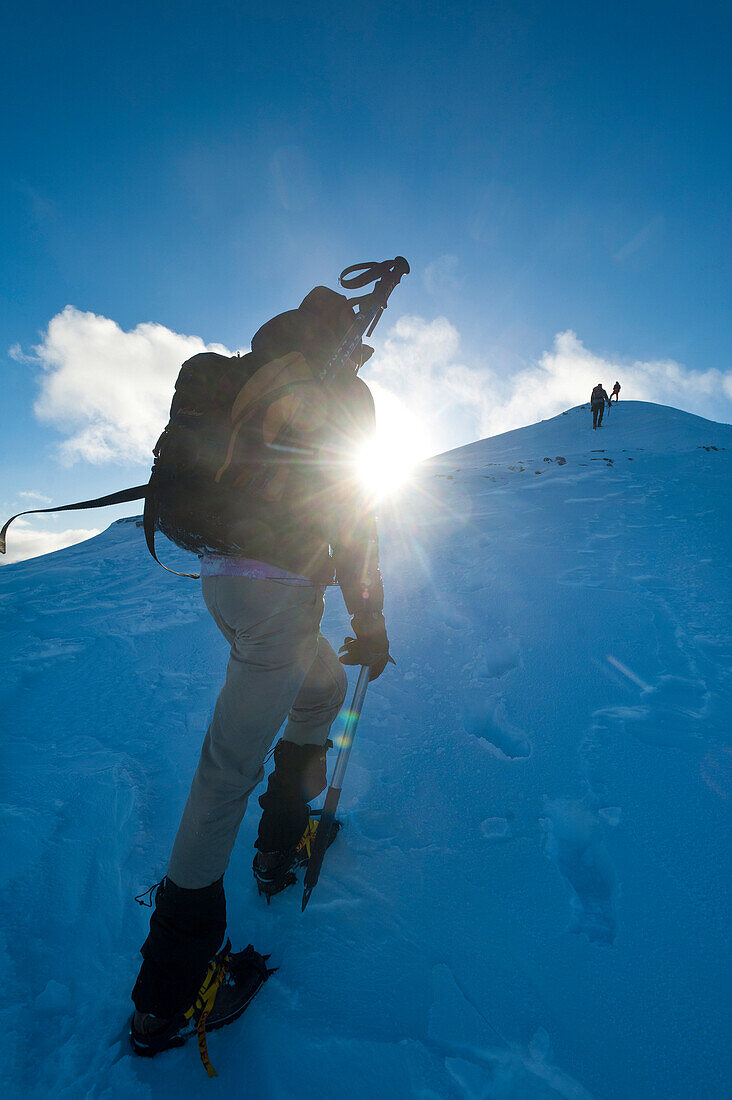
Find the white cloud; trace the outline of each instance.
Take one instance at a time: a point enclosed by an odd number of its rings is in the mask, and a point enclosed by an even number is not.
[[[62,461],[71,463],[80,458],[94,463],[143,461],[150,458],[151,449],[167,420],[175,379],[183,361],[200,351],[211,350],[232,354],[219,344],[206,345],[200,337],[177,334],[160,324],[144,323],[127,333],[109,318],[67,307],[52,319],[41,344],[33,349],[42,365],[41,392],[35,407],[36,415],[69,435],[59,450]]]
[[[403,317],[397,322],[366,369],[365,378],[374,391],[377,409],[389,402],[388,419],[395,421],[395,400],[408,420],[416,417],[424,426],[431,454],[551,417],[566,409],[588,401],[592,387],[601,380],[608,391],[617,378],[622,384],[621,398],[667,404],[712,419],[732,420],[732,371],[693,371],[672,360],[624,361],[618,357],[604,357],[591,352],[571,330],[556,335],[553,348],[543,354],[540,360],[506,377],[488,365],[475,366],[458,362],[459,333],[445,317],[429,321],[416,317]]]
[[[446,318],[440,317],[428,322],[418,316],[401,317],[379,347],[364,376],[374,394],[378,418],[382,407],[393,423],[397,419],[395,401],[404,417],[421,423],[424,427],[426,455],[457,445],[456,439],[462,442],[474,439],[477,422],[473,405],[473,388],[478,385],[482,372],[459,365],[455,362],[459,346],[459,332]]]
[[[671,359],[625,361],[619,357],[603,357],[588,350],[574,332],[569,330],[556,336],[554,347],[550,352],[545,352],[536,368],[531,368],[517,376],[518,384],[542,384],[545,390],[546,411],[541,416],[554,415],[569,405],[587,402],[592,385],[601,380],[608,391],[616,379],[622,383],[621,398],[654,402],[675,407],[714,420],[729,419],[732,414],[732,372],[715,369],[697,372]]]
[[[616,377],[622,384],[621,398],[653,401],[678,407],[713,419],[732,419],[732,371],[694,371],[672,360],[630,361],[594,354],[571,329],[556,335],[553,347],[538,360],[510,374],[487,363],[461,363],[459,331],[444,316],[429,320],[405,315],[377,343],[377,352],[363,373],[373,390],[381,422],[398,432],[400,420],[424,456],[544,419],[587,400],[594,384],[601,380],[609,390]],[[199,337],[178,334],[157,323],[142,324],[126,333],[113,320],[69,307],[51,320],[42,343],[34,350],[43,369],[36,413],[68,435],[59,452],[66,463],[81,459],[93,462],[146,462],[167,418],[175,379],[183,360],[207,348],[231,354],[220,345],[205,345]]]
[[[24,353],[20,344],[16,342],[8,349],[8,355],[14,360],[23,364],[38,364],[39,360],[36,356],[30,356]]]
[[[23,500],[41,503],[52,504],[51,498],[50,498],[39,492],[35,491],[20,491],[17,496]]]
[[[52,531],[32,528],[26,520],[21,518],[15,521],[9,533],[7,554],[0,557],[0,565],[10,564],[62,549],[100,534],[100,529],[68,529],[61,531]]]

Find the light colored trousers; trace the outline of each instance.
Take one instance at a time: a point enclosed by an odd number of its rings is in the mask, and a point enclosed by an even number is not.
[[[226,678],[214,710],[171,855],[167,876],[178,886],[192,890],[208,886],[224,874],[250,793],[264,776],[263,759],[286,718],[285,739],[298,744],[324,744],[345,697],[347,685],[345,670],[319,628],[325,603],[320,588],[237,576],[203,577],[202,590],[207,607],[231,648]]]

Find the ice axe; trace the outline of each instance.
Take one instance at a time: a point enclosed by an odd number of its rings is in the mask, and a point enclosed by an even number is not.
[[[313,842],[305,876],[302,908],[304,912],[314,888],[317,884],[324,856],[329,844],[335,823],[335,816],[341,793],[341,789],[369,680],[370,672],[369,666],[363,665],[360,671],[351,704],[349,708],[331,783],[328,789],[325,801]]]

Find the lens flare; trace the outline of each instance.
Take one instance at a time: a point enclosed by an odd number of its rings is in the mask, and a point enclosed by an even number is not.
[[[349,721],[353,720],[354,714],[350,709],[345,709],[338,715],[338,728],[336,732],[331,731],[331,740],[335,749],[339,750],[345,745],[344,736],[346,727]]]
[[[356,470],[359,480],[373,498],[378,500],[393,496],[408,483],[419,463],[432,453],[426,432],[417,418],[410,413],[396,397],[380,393],[377,409],[377,426],[375,435],[361,450],[356,457]]]

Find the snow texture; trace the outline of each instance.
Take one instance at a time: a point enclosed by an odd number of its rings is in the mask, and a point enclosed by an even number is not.
[[[497,1100],[682,1100],[730,1096],[728,895],[732,761],[729,731],[732,653],[730,571],[732,428],[651,403],[619,403],[596,433],[588,406],[439,457],[381,518],[391,648],[398,663],[370,687],[342,795],[343,826],[304,915],[299,887],[263,904],[249,871],[259,807],[252,798],[227,877],[229,932],[236,949],[251,942],[280,966],[240,1022],[209,1037],[217,1079],[207,1079],[193,1044],[147,1062],[129,1054],[125,1026],[149,913],[133,897],[161,877],[228,655],[194,583],[163,573],[147,555],[139,520],[120,521],[91,541],[0,570],[4,662],[0,674],[4,718],[0,802],[3,1003],[0,1058],[5,1096],[25,1098],[234,1097],[310,1100],[391,1098]],[[329,594],[325,631],[337,643],[348,623],[338,593]],[[161,541],[168,562],[183,565],[186,556]]]

